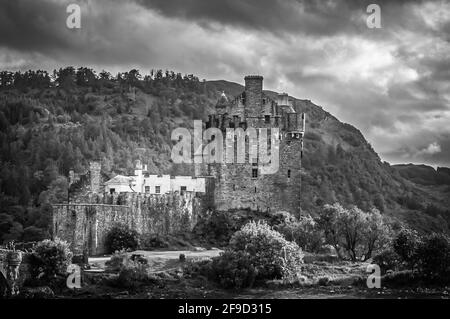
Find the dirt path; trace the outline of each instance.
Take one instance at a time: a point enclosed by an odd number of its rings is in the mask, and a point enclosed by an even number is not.
[[[210,250],[198,251],[187,251],[183,250],[175,251],[144,251],[140,250],[128,253],[131,255],[136,254],[143,255],[148,261],[148,263],[153,272],[157,272],[170,269],[179,266],[179,255],[184,254],[187,259],[196,259],[209,258],[218,256],[223,250],[215,249]],[[92,267],[96,268],[105,269],[105,263],[110,260],[111,256],[106,256],[104,257],[95,257],[89,258],[89,263]]]

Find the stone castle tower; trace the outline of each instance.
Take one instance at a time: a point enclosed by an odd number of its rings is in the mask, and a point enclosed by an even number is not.
[[[249,209],[257,211],[288,211],[294,214],[298,214],[300,210],[300,179],[301,161],[303,150],[303,137],[305,129],[305,114],[299,114],[295,111],[287,94],[279,94],[276,101],[271,98],[263,92],[263,77],[255,75],[245,76],[245,91],[230,100],[223,92],[216,106],[215,113],[210,115],[205,127],[220,129],[225,140],[227,129],[235,129],[240,128],[246,133],[250,127],[256,129],[260,137],[259,129],[267,129],[269,140],[267,148],[271,151],[275,149],[276,142],[270,141],[270,135],[276,127],[280,132],[276,137],[278,143],[279,162],[278,169],[272,173],[266,173],[264,164],[260,163],[259,159],[249,159],[249,151],[253,140],[245,136],[245,163],[240,163],[225,161],[221,163],[214,163],[206,165],[204,174],[215,177],[214,201],[216,209],[220,210],[241,209]],[[222,155],[226,157],[226,145],[224,144]],[[258,143],[257,148],[261,147],[261,143]]]

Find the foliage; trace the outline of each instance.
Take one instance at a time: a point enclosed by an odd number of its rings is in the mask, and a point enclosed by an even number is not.
[[[69,244],[67,242],[57,239],[53,240],[44,240],[36,244],[29,260],[30,272],[33,277],[37,278],[50,280],[54,279],[57,275],[64,276],[68,266],[71,262],[72,258],[72,254],[69,248]]]
[[[229,251],[224,252],[220,257],[212,259],[211,270],[209,274],[210,278],[216,281],[223,287],[227,289],[234,288],[239,289],[253,286],[257,276],[257,270],[255,266],[252,262],[249,254],[243,251]]]
[[[107,270],[114,272],[118,272],[118,277],[110,283],[113,285],[121,288],[136,289],[150,281],[149,272],[149,268],[147,260],[144,258],[133,258],[124,250],[120,250],[122,251],[117,251],[112,255],[110,260],[106,262]]]
[[[389,248],[384,250],[375,256],[374,256],[372,261],[373,263],[378,265],[383,273],[385,273],[389,270],[390,270],[394,271],[398,269],[400,264],[401,264],[401,258],[393,249]]]
[[[253,285],[255,280],[259,280],[281,278],[297,272],[299,266],[302,261],[303,255],[297,244],[287,241],[281,234],[274,230],[264,222],[250,222],[244,226],[232,236],[228,249],[219,257],[214,260],[212,264],[212,277],[222,285],[228,288],[234,287],[241,288]]]
[[[150,278],[149,277],[149,269],[148,265],[137,261],[128,261],[121,269],[117,280],[117,284],[119,287],[130,288],[135,289],[144,284],[149,282]]]
[[[242,251],[249,254],[251,263],[254,265],[260,278],[281,278],[287,271],[295,271],[297,266],[302,262],[303,254],[297,244],[288,241],[278,232],[274,230],[264,222],[250,222],[244,226],[241,230],[235,233],[231,239],[229,247],[231,251]]]
[[[139,235],[136,230],[130,228],[126,225],[121,224],[117,224],[110,229],[107,234],[105,238],[105,246],[107,251],[111,253],[125,249],[128,250],[136,250],[139,245]]]
[[[341,250],[343,250],[352,261],[362,260],[365,261],[372,257],[372,253],[382,250],[389,240],[390,230],[379,211],[375,209],[365,212],[355,206],[351,206],[348,210],[337,203],[333,205],[325,205],[323,213],[319,216],[318,221],[319,228],[324,232],[326,243],[332,245],[336,250],[340,257],[342,257]]]
[[[318,224],[312,217],[308,215],[309,216],[302,216],[298,219],[292,216],[289,218],[285,218],[283,222],[273,227],[282,234],[287,240],[296,242],[302,249],[309,252],[313,252],[317,253],[321,250],[323,242],[323,235],[322,231],[318,228]]]
[[[442,234],[432,234],[425,237],[419,245],[417,249],[417,257],[419,261],[419,267],[421,272],[426,276],[430,278],[434,278],[449,279],[450,271],[450,238]]]
[[[392,244],[394,250],[401,259],[406,265],[409,269],[414,269],[414,268],[418,261],[417,251],[420,243],[420,238],[417,232],[406,228],[402,228],[399,232],[394,239]]]
[[[129,258],[125,250],[115,251],[114,253],[111,257],[105,264],[108,270],[113,271],[120,271]]]
[[[232,216],[229,212],[225,212],[213,211],[210,215],[203,219],[198,222],[194,229],[194,233],[195,233],[211,242],[212,242],[219,246],[226,246],[234,233],[238,230],[236,221],[233,220]]]

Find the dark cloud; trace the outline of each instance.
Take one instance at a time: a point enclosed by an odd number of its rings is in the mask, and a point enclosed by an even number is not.
[[[42,52],[52,50],[56,48],[65,48],[70,47],[70,40],[64,31],[66,6],[64,2],[17,0],[12,1],[6,0],[0,0],[0,46],[23,50],[40,51]]]
[[[190,0],[135,0],[140,4],[168,17],[188,20],[205,25],[209,23],[217,23],[225,25],[281,34],[285,32],[315,35],[332,35],[342,33],[370,33],[365,23],[368,5],[375,2],[370,0],[355,0],[351,1],[345,0],[318,1],[296,0]],[[417,27],[423,23],[418,16],[414,15],[412,11],[406,12],[409,8],[405,4],[417,4],[423,2],[414,0],[398,1],[391,1],[384,0],[376,2],[382,9],[383,24],[387,27],[381,31],[400,25],[405,25]]]

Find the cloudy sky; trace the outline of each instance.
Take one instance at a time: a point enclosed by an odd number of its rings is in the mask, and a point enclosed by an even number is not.
[[[265,79],[265,88],[288,93],[299,98],[310,99],[342,120],[359,128],[383,159],[392,163],[421,163],[450,166],[450,1],[390,1],[384,0],[358,1],[246,0],[51,0],[0,0],[0,70],[50,69],[68,65],[93,67],[97,70],[106,69],[113,73],[138,67],[143,74],[154,68],[170,69],[184,73],[194,73],[202,79],[223,79],[242,83],[245,74],[262,74]],[[66,28],[66,8],[71,2],[81,5],[81,29],[73,30]],[[367,5],[377,3],[381,9],[381,29],[367,28]]]

